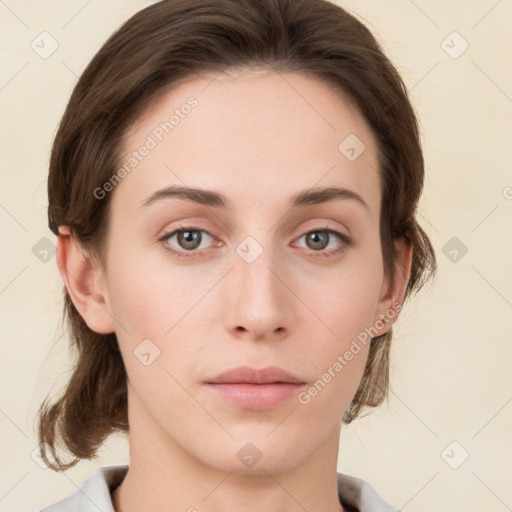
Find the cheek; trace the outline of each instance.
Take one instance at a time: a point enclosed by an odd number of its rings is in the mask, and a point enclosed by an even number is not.
[[[310,340],[304,344],[303,348],[308,360],[315,369],[319,379],[317,388],[326,389],[322,394],[335,402],[355,394],[366,365],[371,337],[368,330],[373,324],[381,290],[383,274],[380,254],[374,252],[367,255],[360,254],[347,261],[347,265],[321,281],[318,275],[311,277],[309,281],[302,282],[302,292],[310,304],[314,305],[313,310],[316,316],[311,315],[311,320],[306,323],[309,335],[304,336]],[[319,391],[311,390],[313,395]]]
[[[325,422],[330,418],[341,416],[352,400],[359,386],[368,357],[371,337],[365,330],[371,325],[375,311],[376,296],[375,287],[371,282],[364,287],[354,274],[354,287],[348,279],[341,291],[333,287],[330,292],[323,297],[310,295],[316,305],[316,310],[329,329],[316,322],[317,329],[312,328],[314,321],[309,322],[309,335],[302,346],[304,355],[315,376],[314,382],[298,396],[298,402],[306,407],[309,413],[318,418],[323,417]]]
[[[380,259],[369,259],[364,262],[364,255],[354,256],[353,261],[345,266],[340,266],[340,270],[323,276],[318,275],[312,275],[306,280],[302,280],[300,292],[307,300],[318,319],[318,325],[325,335],[320,338],[325,341],[325,348],[331,346],[337,349],[341,348],[366,328],[370,327],[373,321],[382,287],[383,272]]]
[[[335,333],[324,330],[325,334],[314,336],[314,342],[304,351],[308,353],[307,359],[315,369],[318,383],[315,387],[322,391],[324,386],[331,390],[323,393],[326,397],[331,394],[331,399],[336,401],[338,396],[341,401],[346,397],[351,397],[356,391],[363,373],[368,354],[371,338],[364,330],[371,325],[371,320],[374,309],[366,301],[338,296],[335,308],[331,310],[329,315],[325,314],[326,322]],[[315,390],[311,390],[314,397]]]
[[[162,258],[152,260],[147,257],[139,257],[134,250],[130,255],[109,260],[118,262],[110,268],[108,284],[109,292],[109,307],[117,323],[116,333],[127,371],[131,374],[132,382],[155,389],[164,389],[170,385],[168,371],[181,380],[190,370],[191,361],[199,359],[209,337],[208,330],[218,323],[221,308],[217,305],[218,311],[212,313],[212,300],[216,305],[219,299],[218,290],[212,289],[222,275],[222,269],[218,272],[211,271],[200,272],[192,266],[184,267],[172,266]],[[136,379],[139,374],[142,380]]]
[[[170,331],[192,312],[195,304],[208,292],[208,288],[212,286],[210,277],[201,277],[201,273],[193,270],[191,266],[187,268],[171,265],[160,255],[156,258],[141,252],[139,256],[134,249],[130,254],[116,259],[112,257],[116,264],[110,269],[108,278],[109,302],[112,314],[127,327],[127,330],[139,336],[160,338]]]

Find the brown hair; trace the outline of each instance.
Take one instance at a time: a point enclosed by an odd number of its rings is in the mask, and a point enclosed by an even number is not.
[[[405,297],[418,290],[435,271],[436,261],[431,242],[414,217],[423,186],[424,165],[416,118],[403,82],[368,29],[352,15],[328,0],[163,0],[140,11],[114,32],[91,61],[77,82],[59,126],[51,153],[48,184],[50,228],[57,234],[59,225],[69,226],[72,233],[90,253],[100,255],[107,232],[110,194],[99,201],[92,192],[103,185],[116,171],[126,132],[157,96],[177,82],[202,72],[260,67],[279,72],[298,72],[320,80],[339,91],[352,100],[375,134],[378,144],[382,199],[380,232],[385,272],[392,278],[395,274],[396,252],[393,239],[404,236],[413,246],[413,262]],[[91,459],[108,436],[115,431],[128,431],[126,374],[115,334],[101,335],[90,330],[75,308],[65,287],[64,311],[77,357],[70,379],[62,395],[52,403],[45,399],[39,410],[39,437],[43,459],[53,470],[62,471],[74,465],[81,459]],[[345,423],[352,422],[365,406],[376,407],[383,402],[388,390],[389,356],[392,330],[372,339],[367,363],[357,393],[342,417]],[[75,457],[66,464],[56,455],[58,443]]]

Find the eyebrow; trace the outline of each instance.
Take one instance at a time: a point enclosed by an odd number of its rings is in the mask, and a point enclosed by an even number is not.
[[[224,194],[211,190],[196,188],[177,186],[169,186],[155,192],[143,201],[141,207],[146,207],[160,200],[176,197],[207,206],[229,209],[233,209],[233,204]],[[360,195],[349,189],[338,187],[326,187],[304,190],[292,196],[289,201],[289,206],[292,208],[323,203],[334,200],[345,200],[350,199],[354,200],[363,206],[369,211],[369,207]]]

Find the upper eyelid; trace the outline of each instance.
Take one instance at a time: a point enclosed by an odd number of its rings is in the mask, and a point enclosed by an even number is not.
[[[210,236],[214,236],[210,230],[190,224],[176,227],[166,230],[162,233],[162,237],[168,237],[180,231],[199,231],[208,233]],[[311,232],[320,231],[328,231],[336,233],[349,237],[350,235],[344,233],[338,228],[332,226],[328,224],[322,225],[309,227],[304,230],[301,230],[302,234],[299,236],[302,236]]]
[[[348,226],[344,225],[339,221],[328,220],[324,219],[300,230],[302,234],[317,230],[327,230],[336,231],[348,237],[351,237],[351,231]],[[171,234],[176,231],[184,230],[188,229],[193,230],[204,231],[213,236],[210,229],[198,226],[197,224],[202,223],[206,219],[202,218],[199,222],[192,220],[176,221],[181,224],[171,229],[164,229],[163,233]],[[342,225],[342,228],[331,224],[333,222]],[[297,232],[297,227],[292,230]],[[227,230],[231,233],[231,228]],[[303,220],[300,224],[304,224]],[[309,223],[313,221],[305,221]],[[217,230],[216,226],[213,230]]]

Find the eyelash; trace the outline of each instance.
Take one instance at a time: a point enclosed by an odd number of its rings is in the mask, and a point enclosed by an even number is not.
[[[315,253],[315,257],[325,258],[326,257],[333,257],[340,254],[353,244],[352,240],[346,235],[338,231],[325,227],[309,230],[298,238],[301,238],[306,235],[319,232],[326,233],[333,235],[339,239],[342,243],[338,248],[327,251],[323,250],[319,251],[310,250]],[[197,231],[206,233],[213,238],[213,236],[207,231],[201,228],[194,226],[178,226],[178,227],[166,233],[158,240],[163,243],[164,250],[179,258],[183,257],[190,258],[200,257],[201,255],[197,250],[187,251],[179,251],[172,249],[166,241],[177,233],[185,231]]]

